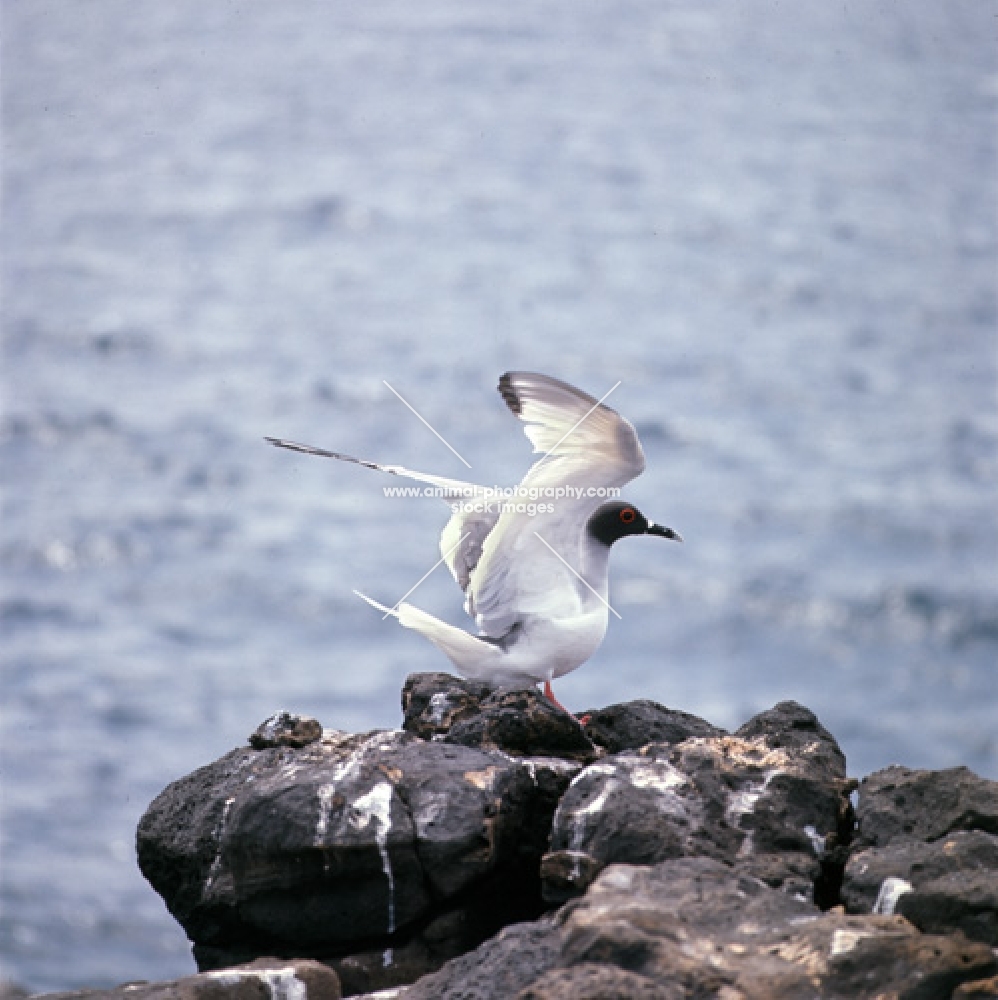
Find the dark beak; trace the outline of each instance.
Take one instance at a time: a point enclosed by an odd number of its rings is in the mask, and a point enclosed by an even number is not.
[[[648,528],[646,533],[663,537],[681,542],[683,541],[682,537],[672,529],[656,523],[649,521]]]

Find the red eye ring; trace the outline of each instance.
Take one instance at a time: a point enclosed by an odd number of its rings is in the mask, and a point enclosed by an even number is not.
[[[635,509],[627,507],[620,511],[620,519],[623,523],[628,524],[632,523],[636,517]]]

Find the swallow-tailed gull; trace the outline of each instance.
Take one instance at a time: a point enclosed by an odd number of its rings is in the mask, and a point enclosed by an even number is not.
[[[364,600],[432,641],[463,675],[509,688],[543,682],[545,694],[556,704],[550,681],[581,666],[600,646],[608,627],[608,560],[612,543],[627,536],[647,534],[682,541],[677,532],[648,520],[632,503],[605,500],[608,488],[620,488],[645,469],[645,457],[633,425],[615,411],[584,392],[558,379],[535,373],[509,372],[500,377],[498,389],[509,408],[523,423],[526,436],[541,456],[530,468],[513,496],[495,496],[486,487],[267,437],[275,446],[356,463],[434,486],[454,511],[439,537],[442,559],[466,595],[465,608],[479,628],[478,636],[451,625],[404,601],[391,609],[357,591]]]

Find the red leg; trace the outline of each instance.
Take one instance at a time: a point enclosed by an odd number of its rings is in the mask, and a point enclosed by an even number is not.
[[[555,696],[549,680],[544,681],[543,693],[554,705],[567,713],[569,711],[559,702]]]
[[[559,702],[555,696],[549,680],[544,681],[543,694],[557,707],[568,714],[573,714]],[[585,726],[589,721],[590,716],[587,714],[577,720],[581,726]]]

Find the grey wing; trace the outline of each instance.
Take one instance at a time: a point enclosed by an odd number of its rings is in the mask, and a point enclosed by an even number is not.
[[[440,540],[441,554],[448,568],[463,591],[467,593],[471,576],[479,562],[485,541],[493,529],[500,515],[496,505],[483,504],[483,511],[461,508],[454,512],[444,528]],[[474,614],[470,607],[466,605],[469,614]]]
[[[541,457],[524,476],[523,485],[560,485],[584,483],[595,486],[620,486],[638,476],[645,468],[645,457],[633,425],[617,412],[586,393],[564,382],[538,373],[524,372],[507,372],[500,379],[498,388],[506,404],[524,425],[525,434]]]

